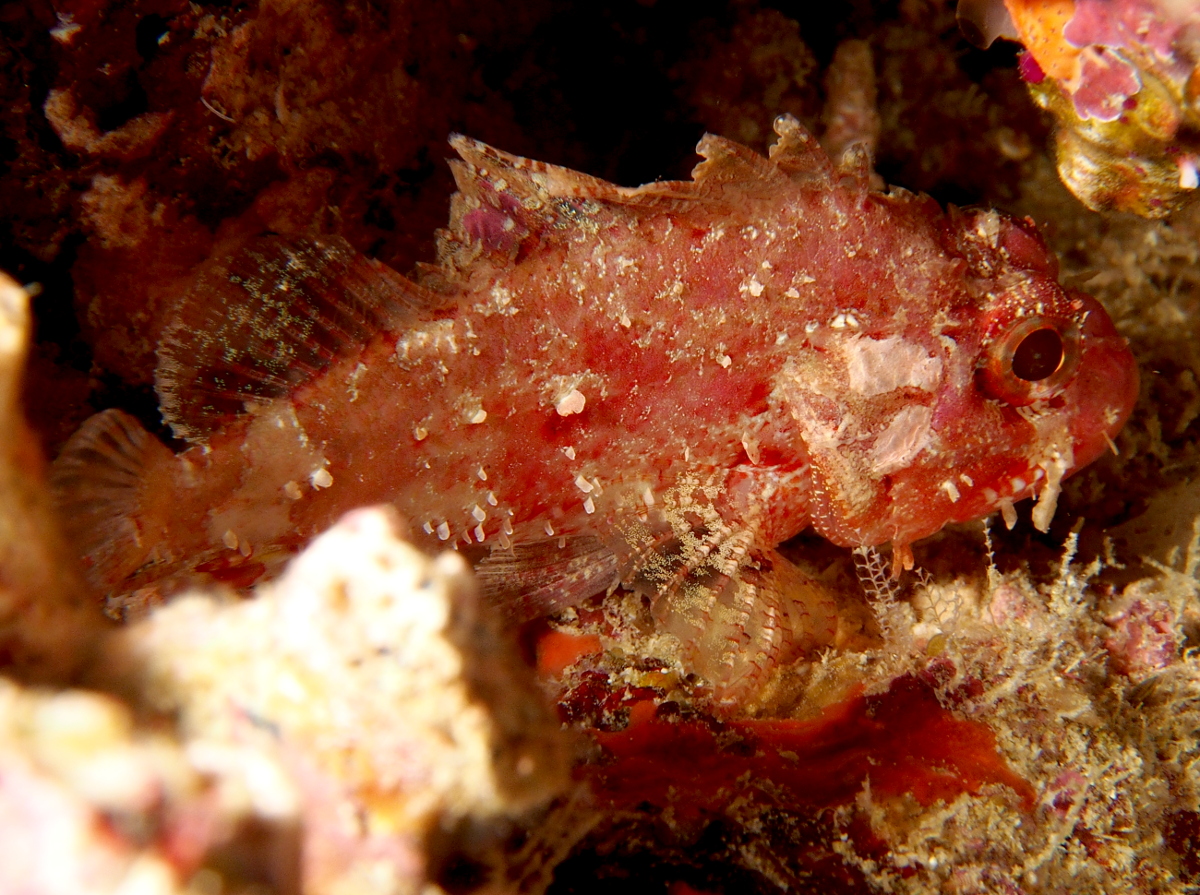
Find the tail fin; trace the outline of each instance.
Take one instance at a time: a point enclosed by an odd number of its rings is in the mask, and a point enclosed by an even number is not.
[[[161,457],[170,458],[173,453],[145,429],[134,417],[112,408],[93,416],[73,435],[51,467],[49,479],[63,526],[73,547],[80,554],[90,581],[102,591],[110,591],[140,568],[154,554],[160,539],[142,517],[143,490],[146,468]]]

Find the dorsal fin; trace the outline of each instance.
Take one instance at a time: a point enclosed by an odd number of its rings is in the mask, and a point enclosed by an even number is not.
[[[457,185],[463,194],[491,201],[491,195],[508,194],[530,211],[538,213],[548,222],[554,221],[554,209],[545,207],[551,198],[592,197],[621,189],[599,178],[567,168],[514,155],[460,134],[452,134],[449,141],[463,161],[450,163]]]
[[[852,186],[855,191],[865,193],[870,190],[872,174],[874,170],[870,150],[864,142],[856,142],[850,144],[844,151],[841,158],[836,163],[837,170],[844,185]]]
[[[418,297],[423,290],[380,263],[362,256],[342,238],[296,239],[269,236],[256,238],[230,254],[209,262],[177,306],[160,342],[155,380],[163,415],[178,437],[200,443],[250,404],[281,398],[322,371],[335,358],[361,348],[376,332],[403,327],[417,305],[436,300]]]
[[[691,181],[658,181],[635,187],[623,187],[571,169],[513,155],[462,135],[451,135],[450,142],[462,159],[449,162],[459,190],[452,199],[450,228],[439,236],[439,258],[446,269],[462,271],[481,254],[500,264],[519,259],[526,247],[538,241],[546,231],[600,225],[603,212],[622,214],[643,209],[656,212],[681,210],[700,201],[720,212],[736,205],[735,195],[750,196],[774,192],[785,178],[818,178],[833,184],[837,172],[815,139],[792,116],[780,116],[775,125],[780,136],[769,159],[734,141],[707,133],[696,148],[704,160],[694,168]]]
[[[439,235],[439,257],[444,267],[463,270],[481,254],[500,264],[519,259],[526,247],[539,241],[544,233],[574,227],[596,227],[603,214],[645,208],[665,210],[702,198],[694,182],[660,182],[634,188],[622,187],[571,169],[513,155],[456,133],[449,141],[462,160],[449,162],[458,190],[451,202],[450,228]]]
[[[836,176],[835,167],[817,139],[791,114],[782,114],[774,120],[774,130],[780,138],[770,147],[769,158],[779,169],[794,179],[805,180],[816,180],[832,184]]]
[[[561,221],[561,207],[555,200],[589,200],[621,205],[659,204],[664,200],[695,200],[696,194],[695,183],[688,181],[659,181],[636,187],[622,187],[594,176],[568,168],[510,154],[462,135],[454,134],[449,140],[464,162],[450,162],[460,193],[493,201],[488,194],[504,193],[518,200],[526,210],[538,215],[543,222],[553,224]]]

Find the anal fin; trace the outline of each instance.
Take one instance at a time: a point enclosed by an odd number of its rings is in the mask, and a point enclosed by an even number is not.
[[[577,604],[617,584],[617,560],[613,552],[594,536],[579,535],[560,538],[553,538],[515,545],[510,549],[495,550],[475,567],[485,599],[498,607],[511,621],[521,622],[556,613]]]

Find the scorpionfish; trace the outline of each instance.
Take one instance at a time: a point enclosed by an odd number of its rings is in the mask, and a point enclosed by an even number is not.
[[[1013,511],[1013,502],[1037,495],[1034,522],[1048,526],[1062,478],[1098,457],[1121,427],[1137,395],[1137,371],[1126,343],[1095,299],[1058,285],[1056,262],[1031,223],[988,210],[956,210],[900,189],[872,191],[866,152],[852,147],[836,165],[794,118],[783,116],[768,158],[717,135],[702,138],[692,180],[625,188],[454,135],[456,192],[436,263],[411,282],[334,238],[258,237],[211,263],[184,297],[160,346],[156,383],[163,415],[189,448],[176,454],[123,411],[109,409],[86,422],[54,464],[52,482],[92,578],[111,600],[141,601],[204,577],[247,588],[351,507],[385,502],[399,509],[424,547],[469,550],[486,592],[518,620],[551,613],[621,584],[647,595],[664,629],[678,637],[719,696],[730,699],[771,664],[801,658],[832,643],[838,618],[831,596],[775,550],[805,528],[848,547],[892,544],[894,567],[912,566],[911,544],[948,524]]]

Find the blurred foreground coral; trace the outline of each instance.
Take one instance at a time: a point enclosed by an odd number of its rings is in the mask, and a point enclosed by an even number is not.
[[[349,515],[296,559],[285,576],[249,603],[229,603],[219,595],[190,594],[110,639],[90,678],[128,697],[128,705],[96,692],[27,690],[5,683],[0,697],[0,890],[30,893],[244,891],[327,893],[413,893],[438,891],[435,881],[452,862],[498,863],[515,822],[534,814],[567,789],[568,744],[517,655],[497,634],[457,553],[429,561],[400,539],[388,512],[363,509]]]

